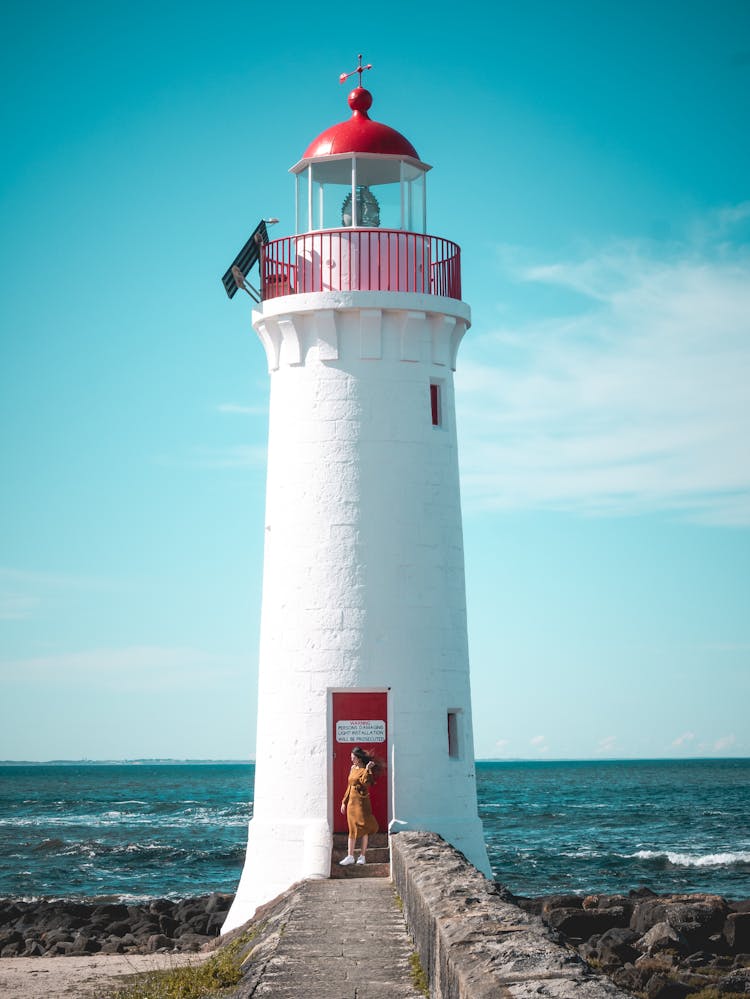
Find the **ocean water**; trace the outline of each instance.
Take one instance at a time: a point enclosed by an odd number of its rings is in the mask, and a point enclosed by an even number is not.
[[[494,875],[517,894],[532,895],[562,892],[626,891],[645,885],[656,891],[715,892],[731,898],[750,898],[750,760],[481,763],[477,765],[479,806]],[[168,764],[0,765],[0,896],[17,898],[113,896],[132,900],[153,897],[180,897],[236,889],[244,858],[248,822],[252,814],[253,764]]]

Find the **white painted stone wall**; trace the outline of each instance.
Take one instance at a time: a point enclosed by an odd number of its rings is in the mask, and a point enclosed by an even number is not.
[[[259,671],[259,703],[254,808],[243,875],[224,932],[244,923],[258,907],[303,877],[329,876],[332,805],[345,789],[331,789],[331,691],[355,688],[389,690],[389,781],[394,780],[395,819],[405,828],[431,830],[456,846],[485,874],[490,871],[476,805],[453,379],[456,352],[470,319],[466,304],[429,295],[379,292],[332,292],[274,298],[253,315],[253,324],[265,348],[271,379],[265,549]],[[460,759],[448,758],[447,711],[459,711]],[[430,381],[441,384],[442,427],[431,425]]]

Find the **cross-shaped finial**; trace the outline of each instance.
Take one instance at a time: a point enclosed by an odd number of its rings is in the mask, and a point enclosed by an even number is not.
[[[362,65],[362,54],[358,55],[359,64],[357,68],[349,73],[342,73],[339,78],[339,82],[343,84],[348,78],[354,75],[354,73],[359,73],[359,86],[362,87],[362,74],[364,71],[372,69],[372,65],[367,63],[366,67]]]

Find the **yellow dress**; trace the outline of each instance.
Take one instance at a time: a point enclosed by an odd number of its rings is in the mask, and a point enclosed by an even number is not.
[[[378,823],[372,813],[369,791],[369,787],[374,781],[373,775],[364,768],[352,766],[348,779],[348,786],[342,802],[346,809],[349,837],[358,838],[364,835],[372,835],[378,831]]]

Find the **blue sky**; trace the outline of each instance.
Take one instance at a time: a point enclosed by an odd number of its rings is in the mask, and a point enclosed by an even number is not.
[[[253,754],[268,384],[245,295],[228,302],[219,278],[261,216],[279,216],[278,237],[293,231],[293,185],[287,171],[318,132],[349,115],[337,74],[354,68],[358,50],[375,66],[366,81],[375,96],[371,115],[404,132],[433,169],[428,178],[428,229],[462,245],[464,294],[474,313],[456,375],[477,756],[573,758],[750,755],[750,5],[746,2],[622,2],[435,3],[425,12],[386,0],[366,15],[302,4],[113,3],[27,4],[6,0],[0,11],[0,396],[3,484],[0,493],[0,758],[247,758]]]

